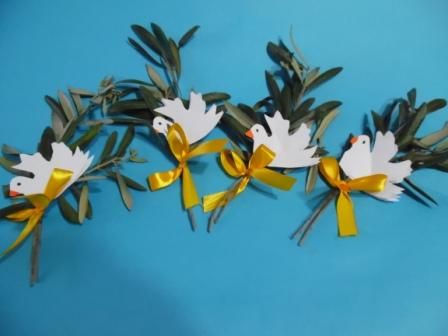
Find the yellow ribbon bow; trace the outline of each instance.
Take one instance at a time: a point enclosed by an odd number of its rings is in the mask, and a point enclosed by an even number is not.
[[[266,167],[272,162],[276,154],[264,145],[260,145],[255,151],[251,157],[247,166],[242,158],[234,150],[225,150],[221,152],[220,157],[221,163],[226,173],[235,178],[240,178],[239,180],[231,190],[211,194],[204,197],[204,212],[210,212],[218,207],[223,206],[239,194],[245,189],[252,177],[270,186],[283,190],[289,190],[295,183],[296,179],[267,168]]]
[[[367,192],[379,192],[384,190],[387,180],[387,176],[383,174],[376,174],[350,180],[341,180],[338,161],[334,158],[330,157],[326,157],[321,159],[319,166],[319,170],[328,183],[333,187],[339,189],[340,192],[337,201],[336,208],[337,212],[339,236],[352,236],[357,235],[357,229],[354,212],[354,206],[349,194],[352,190]]]
[[[185,133],[179,124],[173,124],[169,129],[167,135],[167,140],[171,151],[173,155],[179,163],[176,168],[163,172],[157,172],[147,178],[152,191],[169,186],[182,176],[182,191],[184,207],[188,209],[200,203],[200,200],[196,190],[190,170],[187,164],[188,160],[195,157],[210,153],[219,152],[225,147],[227,140],[222,139],[206,141],[202,143],[190,150],[190,146],[185,134]]]
[[[31,208],[20,210],[7,216],[8,219],[18,222],[28,221],[24,228],[19,235],[13,244],[0,255],[3,256],[9,253],[24,241],[39,223],[49,205],[59,194],[65,187],[73,175],[73,172],[66,170],[55,168],[50,177],[43,194],[33,194],[24,197],[34,206]]]

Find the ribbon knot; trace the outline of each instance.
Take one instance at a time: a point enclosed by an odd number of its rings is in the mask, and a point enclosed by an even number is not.
[[[188,209],[200,203],[200,200],[187,162],[192,158],[215,152],[219,152],[225,147],[227,140],[222,139],[206,141],[191,149],[185,133],[179,124],[173,124],[169,129],[167,135],[167,141],[172,154],[178,162],[177,167],[167,171],[161,172],[157,172],[149,176],[148,180],[151,190],[155,191],[170,185],[182,176],[182,195],[184,207]]]
[[[272,162],[276,154],[264,145],[260,145],[255,151],[249,160],[248,166],[236,151],[230,150],[223,150],[220,155],[220,160],[223,168],[226,173],[231,176],[239,179],[230,190],[220,192],[208,195],[204,197],[204,212],[209,212],[219,207],[225,206],[229,201],[245,190],[251,179],[254,178],[265,184],[278,189],[285,190],[289,190],[295,183],[296,179],[267,168],[266,167]]]
[[[337,186],[341,191],[342,192],[347,193],[351,192],[351,189],[349,184],[345,181],[342,181],[338,183]]]
[[[322,158],[319,164],[319,170],[324,178],[331,186],[340,190],[336,205],[337,211],[338,225],[339,235],[343,237],[357,235],[357,228],[355,219],[353,203],[349,195],[351,191],[374,192],[379,192],[384,190],[387,180],[387,176],[383,174],[376,174],[359,178],[346,180],[341,180],[339,165],[336,159],[331,157],[325,157],[327,158]]]
[[[43,194],[38,194],[28,195],[24,197],[33,205],[33,208],[20,210],[7,216],[8,219],[18,222],[29,220],[17,238],[0,256],[3,256],[9,253],[24,241],[40,222],[46,210],[51,203],[65,188],[70,181],[73,175],[73,172],[66,170],[57,168],[53,170]]]

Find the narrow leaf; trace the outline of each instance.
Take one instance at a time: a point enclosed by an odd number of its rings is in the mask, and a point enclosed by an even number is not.
[[[104,162],[105,160],[109,158],[115,146],[118,134],[117,131],[113,131],[109,136],[104,147],[102,152],[100,156],[100,162]]]
[[[132,179],[122,174],[120,174],[126,185],[130,188],[140,191],[146,191],[147,189],[146,187]],[[107,175],[109,178],[118,182],[118,179],[116,174],[112,173],[108,173],[108,175]]]
[[[60,195],[57,199],[58,206],[63,217],[69,222],[73,224],[80,224],[78,219],[78,215],[77,212],[70,204],[67,200],[64,195]]]
[[[129,126],[126,131],[121,141],[115,154],[115,156],[119,157],[123,157],[126,153],[128,147],[131,143],[134,137],[135,133],[135,129],[133,126]]]
[[[145,108],[148,109],[153,110],[159,106],[159,102],[154,96],[151,90],[144,86],[141,86],[140,88],[140,92],[143,99],[144,99],[143,103],[145,103]]]
[[[265,76],[268,89],[269,93],[273,100],[275,109],[279,110],[281,105],[280,98],[281,100],[281,96],[280,90],[272,74],[267,71],[265,71]],[[281,111],[280,111],[280,112],[284,113]]]
[[[120,193],[124,204],[128,210],[131,210],[133,201],[131,195],[129,191],[126,183],[124,179],[119,172],[120,171],[116,171],[115,174],[116,174],[116,178]]]
[[[293,115],[292,120],[293,122],[298,120],[304,117],[309,111],[311,107],[315,101],[315,98],[309,98],[305,100],[304,100],[294,112]]]
[[[168,88],[167,84],[165,83],[156,70],[148,64],[146,66],[146,70],[149,77],[153,83],[155,85],[161,90],[165,93]]]
[[[322,121],[320,123],[313,137],[313,140],[319,140],[319,142],[321,142],[323,134],[328,127],[335,118],[339,112],[338,109],[334,109],[326,115]]]
[[[46,103],[50,106],[51,110],[58,115],[59,118],[63,123],[65,127],[65,123],[69,120],[67,120],[65,115],[60,104],[53,98],[47,95],[44,99],[45,99]]]
[[[59,91],[58,94],[59,99],[62,109],[67,120],[68,121],[70,121],[74,119],[75,117],[75,112],[72,107],[70,102],[65,94],[61,91]]]
[[[431,113],[443,108],[447,105],[447,101],[444,99],[433,99],[427,103],[427,109],[428,113]]]
[[[131,38],[128,38],[128,41],[133,48],[145,58],[152,63],[160,67],[162,67],[162,64],[157,60],[142,47],[138,42]]]
[[[308,193],[312,192],[312,191],[314,188],[317,180],[318,172],[318,166],[316,165],[309,167],[307,174],[305,190]]]
[[[41,139],[38,145],[38,150],[41,154],[46,160],[50,161],[53,153],[51,144],[56,141],[55,133],[54,132],[52,128],[48,127],[47,127],[42,134]]]
[[[379,114],[374,111],[371,111],[372,118],[376,129],[384,133],[387,131],[386,127],[382,118]]]
[[[315,78],[312,82],[308,84],[305,91],[308,92],[314,89],[333,78],[340,73],[343,69],[342,67],[338,67],[327,70]]]
[[[52,129],[53,129],[56,139],[59,140],[62,138],[64,130],[64,123],[61,119],[58,114],[53,111],[52,110],[51,115]]]
[[[109,108],[108,113],[109,115],[114,114],[126,113],[130,111],[141,110],[146,110],[148,109],[147,105],[144,100],[140,99],[132,99],[134,100],[129,100],[119,101],[115,103]]]
[[[178,43],[179,47],[180,48],[184,47],[193,37],[196,32],[200,27],[199,25],[195,25],[195,26],[188,30],[181,38]]]
[[[74,94],[78,95],[82,97],[91,97],[95,96],[95,93],[92,92],[84,89],[74,88],[69,88],[69,92],[72,94]]]
[[[438,205],[437,201],[426,192],[415,184],[414,182],[409,179],[411,178],[406,178],[403,180],[417,192],[424,197],[436,205]]]
[[[151,23],[151,27],[160,47],[162,55],[170,66],[173,67],[174,63],[173,56],[170,49],[168,39],[160,26],[155,23]]]
[[[31,209],[34,207],[30,202],[25,200],[24,202],[18,203],[13,204],[0,209],[0,218],[2,219],[9,215],[21,210],[30,209]]]
[[[227,112],[245,128],[246,130],[250,128],[255,122],[255,120],[254,120],[244,113],[241,109],[234,105],[228,102],[224,102],[224,106],[225,106]]]
[[[62,138],[61,136],[60,141],[65,143],[69,142],[75,133],[79,123],[80,123],[81,119],[77,118],[75,119],[74,119],[67,124],[62,133]]]
[[[177,46],[175,41],[173,39],[169,39],[169,45],[171,56],[172,54],[172,59],[176,74],[177,78],[178,79],[179,79],[181,72],[181,60],[178,46]]]
[[[78,188],[76,183],[69,188],[79,205],[81,194],[81,189]],[[89,200],[87,200],[87,209],[85,217],[89,219],[91,219],[93,215],[93,211],[92,206]],[[77,180],[79,181],[76,182],[82,182],[82,181],[86,182],[90,180],[92,180],[87,177],[83,177]],[[95,176],[95,177],[104,179],[107,177],[101,176]]]
[[[84,133],[81,137],[71,144],[68,146],[73,150],[75,150],[77,146],[78,147],[82,150],[83,150],[94,140],[101,130],[103,125],[99,124],[98,125],[92,126],[91,126],[88,131]]]
[[[416,102],[416,95],[417,93],[415,88],[412,88],[407,94],[408,99],[409,103],[412,108],[415,108]]]
[[[5,144],[4,144],[1,149],[3,154],[8,155],[19,155],[20,153],[21,152],[17,149],[9,145]]]
[[[79,198],[78,211],[78,220],[81,225],[84,221],[87,213],[88,205],[88,185],[84,184],[81,190],[81,193]]]
[[[271,42],[270,41],[267,45],[267,52],[271,59],[278,64],[282,62],[286,64],[290,64],[292,57],[291,53],[287,51],[279,46]]]
[[[159,43],[153,34],[143,27],[138,25],[132,25],[131,28],[134,32],[146,46],[147,46],[154,52],[160,56],[162,55],[162,53],[161,48]]]
[[[212,93],[207,93],[202,95],[203,100],[208,104],[211,104],[223,101],[230,99],[230,95],[226,93],[220,92],[210,92]]]
[[[430,134],[420,139],[419,142],[421,144],[428,147],[433,145],[441,141],[447,137],[448,137],[448,122],[446,122],[443,128],[440,130],[436,132]]]

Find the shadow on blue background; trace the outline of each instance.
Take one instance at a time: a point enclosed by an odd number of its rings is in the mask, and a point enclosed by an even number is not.
[[[334,208],[326,210],[303,248],[297,248],[287,237],[309,212],[309,202],[303,193],[304,172],[297,174],[298,186],[292,193],[274,192],[276,200],[250,188],[229,207],[211,235],[205,233],[206,218],[195,208],[200,225],[199,233],[191,233],[185,214],[180,208],[178,184],[154,193],[134,193],[134,208],[131,215],[123,208],[114,183],[98,183],[90,198],[94,205],[94,219],[81,227],[66,224],[54,208],[45,218],[41,283],[32,289],[28,288],[29,242],[0,265],[0,336],[98,335],[336,335],[347,336],[370,335],[448,335],[447,177],[439,172],[417,172],[414,180],[440,201],[440,206],[429,210],[406,197],[396,204],[385,204],[366,197],[355,198],[360,234],[356,239],[337,239]],[[315,93],[318,100],[337,99],[344,101],[342,112],[325,136],[325,145],[335,154],[349,133],[358,133],[364,113],[381,108],[390,99],[405,94],[411,87],[418,87],[418,101],[448,96],[448,75],[447,2],[443,0],[311,1],[203,1],[56,1],[4,0],[0,2],[0,77],[1,125],[0,140],[30,153],[50,117],[42,97],[70,86],[95,89],[103,76],[145,79],[144,61],[126,42],[130,24],[156,22],[177,38],[195,23],[202,27],[183,53],[182,91],[226,91],[232,94],[232,102],[252,103],[266,95],[263,71],[273,67],[265,52],[266,42],[282,37],[287,42],[291,23],[300,45],[311,63],[324,69],[342,65],[345,71],[332,82]],[[128,173],[143,182],[149,173],[171,167],[169,160],[153,146],[139,137],[133,146],[150,161],[147,165],[126,167]],[[207,163],[205,172],[194,174],[201,195],[225,189],[231,182],[219,169],[214,156],[200,160]],[[6,247],[17,234],[17,227],[5,221],[0,224],[0,246]],[[446,119],[446,109],[431,116],[423,131],[437,130]],[[2,171],[0,177],[3,185],[11,176]],[[323,190],[322,185],[311,197]]]

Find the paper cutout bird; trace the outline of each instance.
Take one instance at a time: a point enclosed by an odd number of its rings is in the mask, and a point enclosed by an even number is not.
[[[203,99],[200,93],[190,92],[190,101],[188,110],[185,108],[180,98],[175,98],[174,100],[166,99],[162,99],[163,106],[155,109],[156,112],[164,115],[155,117],[153,121],[153,128],[166,136],[169,128],[174,122],[180,125],[184,131],[190,144],[197,142],[209,134],[216,126],[223,115],[223,112],[216,112],[217,108],[216,105],[212,105],[207,112],[206,103]],[[165,117],[172,119],[170,120],[166,119]]]
[[[273,117],[265,115],[265,119],[271,131],[271,135],[269,135],[264,127],[260,124],[254,124],[246,134],[247,136],[253,139],[253,152],[261,145],[265,145],[276,154],[274,159],[269,165],[270,167],[287,168],[294,168],[305,167],[315,165],[319,162],[319,157],[313,157],[318,146],[308,148],[311,140],[310,129],[304,122],[294,133],[289,134],[290,121],[283,118],[280,112],[276,111]]]
[[[74,153],[68,146],[63,143],[54,142],[51,145],[53,153],[50,161],[47,161],[39,152],[32,155],[20,154],[20,158],[21,162],[12,168],[32,173],[34,176],[31,178],[20,176],[14,177],[10,182],[9,188],[10,190],[10,196],[41,194],[45,191],[47,184],[54,169],[57,168],[73,172],[72,177],[61,192],[57,196],[61,194],[71,185],[78,180],[81,175],[86,171],[92,162],[94,156],[89,156],[89,152],[84,153],[77,147]]]
[[[398,162],[390,162],[398,152],[398,147],[395,142],[395,138],[393,133],[389,131],[384,134],[378,131],[375,138],[375,142],[372,150],[369,136],[363,135],[350,139],[351,144],[351,148],[345,151],[339,163],[342,169],[347,176],[352,179],[375,174],[384,174],[389,178],[385,188],[382,192],[371,193],[372,196],[387,201],[398,201],[403,189],[395,184],[402,182],[404,178],[410,175],[412,171],[410,160]]]

